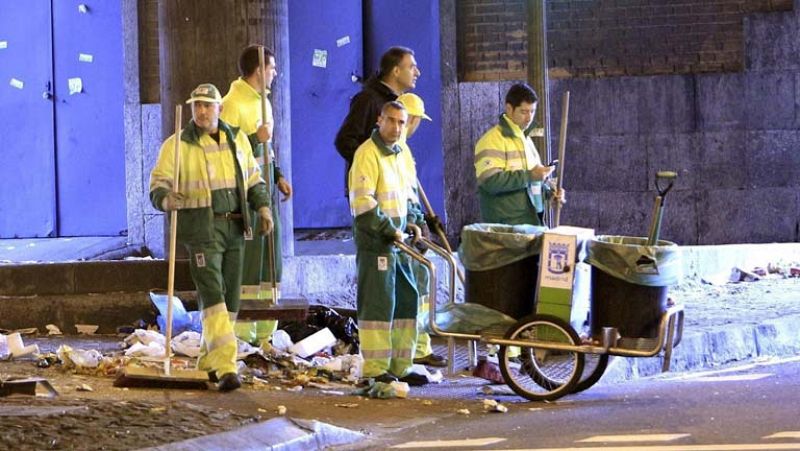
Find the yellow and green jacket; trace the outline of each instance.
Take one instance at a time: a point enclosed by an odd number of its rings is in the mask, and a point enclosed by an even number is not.
[[[542,212],[544,207],[543,183],[532,179],[530,170],[542,163],[533,143],[521,129],[504,114],[500,116],[499,124],[487,131],[476,144],[474,161],[478,187],[481,216],[482,222],[493,223],[542,225],[536,212]]]
[[[178,212],[178,241],[185,243],[210,242],[213,236],[213,215],[234,212],[243,214],[245,227],[250,223],[246,201],[254,211],[270,203],[265,184],[247,138],[243,133],[220,120],[219,125],[220,140],[219,144],[206,133],[198,129],[191,120],[180,135],[180,170],[178,191],[187,197]],[[173,189],[175,134],[162,143],[158,160],[151,173],[150,182],[150,200],[155,209],[162,210],[162,200]]]
[[[240,78],[232,81],[228,92],[223,98],[223,107],[219,117],[232,127],[237,127],[248,136],[256,160],[262,165],[266,164],[264,144],[257,142],[256,131],[262,123],[261,100],[261,94],[257,91],[244,80]],[[272,136],[274,127],[274,121],[271,103],[267,99],[266,106],[266,123]],[[282,175],[278,165],[273,164],[273,182],[278,180]],[[270,139],[266,144],[272,155],[272,140]],[[267,90],[267,95],[271,91]]]
[[[349,196],[352,215],[354,219],[354,236],[358,251],[387,252],[396,252],[392,244],[396,230],[404,231],[409,221],[417,222],[416,213],[410,208],[411,188],[406,163],[401,155],[408,150],[396,143],[392,147],[385,145],[376,128],[372,134],[356,151],[349,175]]]

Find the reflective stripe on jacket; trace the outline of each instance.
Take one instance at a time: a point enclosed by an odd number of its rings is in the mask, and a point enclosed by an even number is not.
[[[388,148],[376,129],[370,138],[357,149],[349,175],[349,194],[351,213],[354,218],[354,233],[357,246],[360,250],[383,251],[391,251],[395,230],[405,230],[409,212],[408,208],[410,183],[407,179],[399,156],[404,150],[398,143]]]
[[[178,191],[187,197],[178,211],[178,239],[183,242],[197,242],[211,239],[213,231],[213,201],[216,194],[235,190],[240,204],[232,211],[239,210],[244,216],[244,225],[250,224],[248,210],[245,205],[245,199],[254,210],[270,204],[260,170],[253,155],[247,136],[219,120],[220,140],[219,144],[207,134],[197,129],[191,120],[181,134],[180,147],[180,174]],[[162,144],[157,162],[151,173],[150,182],[150,200],[155,209],[161,210],[163,198],[173,189],[175,135],[173,134]]]
[[[532,141],[524,135],[522,130],[504,114],[500,116],[499,124],[488,131],[480,138],[475,147],[475,167],[478,186],[481,216],[482,222],[512,224],[529,224],[540,225],[537,213],[543,211],[542,182],[533,180],[530,171],[541,163],[538,153]]]

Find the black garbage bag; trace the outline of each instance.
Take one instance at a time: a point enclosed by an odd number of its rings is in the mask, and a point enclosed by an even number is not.
[[[288,333],[294,343],[296,343],[305,338],[322,329],[327,327],[335,337],[349,347],[349,353],[359,353],[359,345],[358,328],[354,319],[350,317],[341,315],[337,311],[325,306],[318,305],[310,307],[309,314],[305,321],[280,322],[278,327]]]

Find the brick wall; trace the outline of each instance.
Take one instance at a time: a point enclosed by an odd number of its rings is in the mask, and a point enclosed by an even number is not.
[[[601,0],[547,0],[548,51],[550,76],[554,78],[725,72],[735,72],[745,69],[743,19],[748,14],[756,12],[790,11],[793,0]],[[465,81],[525,79],[526,75],[527,55],[525,0],[463,0],[457,2],[458,44],[458,60],[460,80]]]

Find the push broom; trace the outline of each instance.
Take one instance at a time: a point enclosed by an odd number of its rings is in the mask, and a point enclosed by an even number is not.
[[[170,234],[168,264],[168,294],[165,342],[165,354],[159,358],[140,358],[140,360],[161,364],[163,368],[139,365],[128,363],[113,384],[117,387],[143,387],[168,388],[207,389],[208,375],[206,371],[173,368],[171,344],[172,335],[174,282],[176,254],[177,230],[177,209],[171,209],[170,214]],[[178,192],[180,168],[180,156],[181,114],[182,110],[181,105],[177,105],[175,110],[174,161],[173,169],[174,171],[172,189],[174,193]]]

